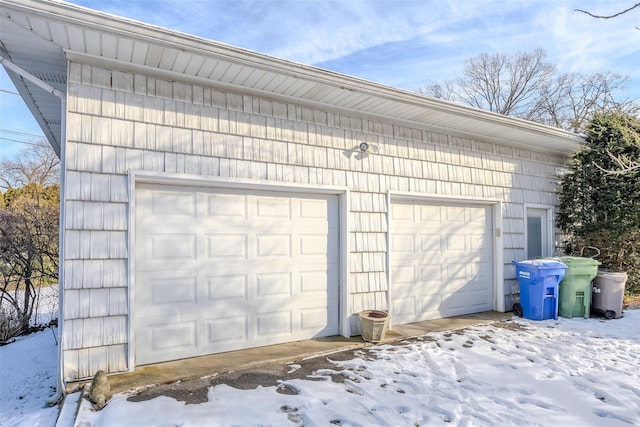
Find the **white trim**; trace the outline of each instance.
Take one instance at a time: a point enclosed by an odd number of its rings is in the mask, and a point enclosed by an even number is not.
[[[66,142],[67,134],[66,130],[67,114],[67,101],[66,96],[60,98],[61,102],[61,133],[59,154],[60,162],[59,207],[59,216],[58,273],[58,346],[56,370],[57,382],[55,395],[51,397],[47,400],[47,404],[52,403],[58,403],[59,399],[65,394],[65,377],[64,368],[65,364],[64,351],[65,342],[64,335],[64,311],[66,270],[65,266],[66,252],[65,248],[66,234],[66,187],[67,183],[66,156],[66,150],[67,146]]]
[[[442,116],[438,121],[444,133],[460,133],[464,136],[483,141],[565,156],[577,151],[583,142],[584,138],[564,130],[430,97],[414,92],[385,85],[311,66],[305,65],[140,22],[65,3],[51,2],[44,3],[40,0],[3,0],[3,9],[7,10],[6,21],[12,23],[6,37],[17,40],[26,29],[11,17],[12,13],[35,16],[52,27],[51,31],[64,32],[72,28],[81,32],[102,33],[144,46],[180,52],[189,57],[233,64],[247,71],[259,71],[283,77],[290,85],[302,80],[312,85],[320,85],[320,92],[330,91],[339,102],[343,97],[356,103],[344,103],[342,107],[360,114],[386,117],[396,123],[427,129],[434,124],[434,116]],[[27,59],[20,64],[27,69],[39,66],[41,73],[56,67],[62,68],[64,59],[85,62],[84,58],[109,64],[126,62],[104,52],[99,57],[71,49],[71,45],[64,39],[51,41],[40,33],[41,38],[35,38],[27,48],[36,49],[40,44],[49,46],[52,42],[60,51],[60,55],[51,59],[51,64],[43,65]],[[187,76],[183,70],[177,73],[171,70],[173,62],[153,68],[158,72],[171,72],[177,81],[188,81],[191,77],[201,79],[198,75]],[[322,110],[333,107],[308,92],[306,97],[292,94],[297,104],[303,105],[306,101],[318,103]],[[131,67],[146,66],[143,58],[132,58],[128,61]],[[265,88],[258,93],[266,93],[268,97],[277,98],[282,95]],[[367,102],[358,101],[361,96],[377,104],[376,108],[366,108]],[[243,93],[253,93],[254,88],[242,87]],[[350,96],[342,97],[346,94],[359,94],[358,100]],[[243,85],[238,81],[236,88]]]
[[[67,3],[44,3],[31,0],[5,0],[5,8],[17,10],[25,14],[36,8],[40,18],[46,21],[55,19],[67,25],[75,25],[87,30],[112,34],[119,36],[125,35],[134,41],[147,43],[213,58],[222,58],[240,64],[286,76],[298,76],[314,82],[325,82],[332,86],[392,100],[399,100],[404,103],[426,106],[435,110],[448,111],[460,116],[484,120],[506,126],[512,129],[521,129],[546,135],[552,134],[563,140],[577,149],[584,138],[564,130],[455,103],[421,95],[416,92],[392,87],[360,78],[294,62],[265,54],[218,42],[119,16]]]
[[[391,210],[392,196],[389,190],[386,195],[387,208],[386,217],[387,224],[386,243],[387,252],[386,255],[386,266],[387,288],[387,310],[390,315],[391,313],[392,292],[391,281],[391,265],[390,261],[391,245]],[[394,325],[393,324],[393,317],[391,317],[390,322],[390,326]]]
[[[130,172],[128,178],[128,255],[127,259],[128,275],[128,284],[127,288],[128,298],[128,313],[127,317],[128,327],[127,350],[127,365],[129,373],[135,371],[135,339],[133,315],[135,311],[135,292],[133,292],[135,285],[135,247],[136,229],[135,225],[136,203],[135,193],[136,177],[135,173]]]
[[[492,199],[488,198],[486,199],[467,196],[456,196],[437,194],[409,192],[402,192],[390,191],[389,193],[390,201],[403,200],[409,201],[413,200],[422,201],[431,201],[456,202],[477,205],[488,205],[497,203],[501,203],[501,199]]]
[[[503,265],[504,251],[502,233],[502,201],[498,199],[484,199],[462,196],[453,196],[424,193],[414,193],[389,191],[387,195],[388,204],[387,219],[387,253],[386,257],[388,284],[387,296],[391,318],[391,325],[393,325],[393,313],[391,313],[391,298],[393,290],[391,280],[392,274],[390,261],[391,249],[390,241],[392,232],[391,221],[391,206],[394,201],[402,201],[433,202],[458,203],[469,205],[490,207],[492,212],[492,232],[493,238],[492,242],[493,250],[493,297],[492,306],[495,311],[505,312],[504,278]]]
[[[8,59],[0,55],[0,62],[4,67],[18,75],[22,78],[28,81],[43,90],[56,96],[62,100],[66,100],[66,94],[50,85],[44,81],[18,66],[12,62]],[[66,111],[66,109],[63,109],[63,115]]]
[[[329,104],[314,100],[301,98],[233,84],[220,81],[214,81],[207,78],[115,59],[111,59],[65,49],[66,58],[74,62],[119,71],[140,74],[173,81],[178,81],[210,88],[273,100],[279,102],[289,103],[339,114],[353,115],[377,122],[391,124],[400,124],[408,127],[465,138],[471,138],[486,141],[497,144],[531,149],[533,147],[522,144],[518,144],[516,140],[493,136],[481,135],[449,127],[382,114]],[[536,127],[545,126],[531,122],[518,125],[519,129],[525,128],[540,133],[544,132]],[[453,112],[451,108],[472,108],[459,104],[452,104],[448,109],[444,106],[428,105],[436,110]],[[497,120],[500,125],[509,125],[511,120],[522,120],[504,116],[498,118],[490,115],[488,119]],[[474,113],[484,114],[482,110],[470,112],[457,112],[465,118],[478,119]],[[558,154],[566,154],[567,151],[547,148],[543,151],[548,151]],[[576,141],[572,151],[578,150],[579,146]],[[447,101],[437,100],[447,105]],[[393,99],[399,100],[400,96]],[[543,129],[548,133],[549,129]]]
[[[338,195],[339,199],[339,222],[340,220],[339,241],[341,262],[339,264],[341,270],[339,276],[341,281],[340,285],[339,300],[339,317],[340,315],[339,328],[340,334],[348,339],[351,335],[351,327],[349,319],[349,309],[348,304],[350,291],[349,280],[349,272],[348,268],[349,264],[350,245],[349,234],[350,227],[349,220],[350,205],[349,200],[350,198],[348,189],[344,188]]]
[[[503,218],[502,214],[503,210],[503,205],[501,200],[491,200],[494,228],[493,238],[494,248],[494,291],[494,310],[501,312],[505,312],[505,293],[504,270],[504,261]]]
[[[129,304],[128,323],[128,372],[133,372],[135,368],[135,336],[133,319],[135,314],[135,271],[136,191],[137,183],[167,184],[172,185],[208,188],[228,188],[242,190],[273,191],[286,193],[311,194],[321,194],[338,196],[339,210],[339,249],[341,258],[339,264],[340,271],[339,296],[339,332],[342,336],[349,337],[351,332],[348,317],[348,256],[349,252],[348,233],[349,191],[346,187],[285,183],[257,180],[229,178],[223,177],[203,177],[199,175],[178,174],[141,171],[129,171],[129,198],[128,225],[129,229],[128,254],[128,300]]]
[[[205,176],[193,174],[172,173],[141,171],[129,171],[130,176],[137,182],[144,182],[158,184],[181,185],[187,185],[195,187],[205,187],[232,188],[266,191],[295,192],[306,192],[312,194],[331,194],[338,195],[349,190],[347,187],[283,182],[213,176]]]

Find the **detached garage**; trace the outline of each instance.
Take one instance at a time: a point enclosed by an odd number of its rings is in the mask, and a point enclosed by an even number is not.
[[[533,247],[539,255],[553,255],[556,178],[582,138],[557,129],[459,105],[64,3],[39,0],[2,0],[0,60],[61,159],[60,368],[65,382],[89,378],[100,368],[109,373],[131,372],[140,365],[339,334],[347,337],[360,334],[357,312],[372,309],[390,311],[392,325],[490,310],[509,311],[518,288],[511,260],[524,259]]]

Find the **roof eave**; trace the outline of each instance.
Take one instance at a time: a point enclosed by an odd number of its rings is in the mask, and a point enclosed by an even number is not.
[[[404,90],[319,68],[301,64],[245,49],[170,30],[141,22],[100,12],[63,2],[55,2],[36,0],[1,0],[20,11],[27,11],[44,19],[57,20],[73,25],[104,33],[116,34],[145,43],[222,61],[231,61],[241,65],[314,82],[339,90],[349,90],[390,103],[402,103],[406,105],[454,116],[467,122],[467,135],[485,140],[501,141],[499,136],[473,133],[474,123],[483,123],[520,132],[540,135],[541,138],[553,138],[553,147],[547,146],[539,149],[566,155],[578,150],[583,139],[581,136],[559,129],[425,96],[416,92]],[[392,116],[388,119],[402,121],[403,117]],[[117,61],[116,58],[102,57],[107,61]],[[246,88],[235,86],[235,90],[245,90]],[[419,125],[428,126],[428,123],[414,122]],[[515,143],[510,140],[503,140],[502,143]]]

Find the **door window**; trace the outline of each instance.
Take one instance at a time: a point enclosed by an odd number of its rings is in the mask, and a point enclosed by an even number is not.
[[[526,259],[532,259],[551,256],[549,244],[551,240],[550,232],[551,228],[549,222],[550,215],[548,209],[538,208],[527,208],[526,229]]]

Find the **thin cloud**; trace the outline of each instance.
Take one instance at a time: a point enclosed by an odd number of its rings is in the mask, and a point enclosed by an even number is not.
[[[605,20],[595,19],[568,8],[557,8],[553,14],[548,14],[540,17],[544,22],[548,22],[549,39],[554,41],[550,45],[560,66],[571,71],[595,71],[605,69],[624,72],[636,72],[640,63],[640,31],[636,30],[637,22],[637,17],[632,15],[619,17],[614,20]],[[620,61],[620,59],[633,54],[637,57],[635,63]]]
[[[78,4],[235,45],[306,64],[316,65],[407,88],[407,82],[419,80],[418,74],[427,76],[426,82],[461,72],[465,60],[484,52],[512,53],[516,51],[532,51],[541,46],[548,51],[550,60],[562,70],[592,72],[610,69],[633,74],[637,65],[619,61],[638,53],[640,32],[635,29],[636,15],[628,14],[612,20],[596,20],[573,10],[580,7],[596,11],[611,10],[611,2],[574,0],[561,2],[549,0],[409,1],[240,1],[183,0],[177,8],[175,1],[165,0],[155,1],[152,9],[146,1],[76,0]],[[405,80],[397,75],[398,62],[403,65]],[[390,58],[386,64],[390,73],[385,77],[384,58]],[[422,71],[418,68],[424,65],[439,65]],[[376,51],[380,60],[375,62]],[[369,62],[359,63],[363,58]]]

